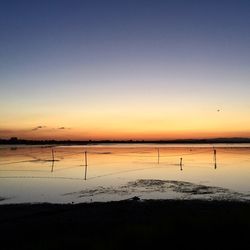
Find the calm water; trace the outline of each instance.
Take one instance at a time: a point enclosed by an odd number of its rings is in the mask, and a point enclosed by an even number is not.
[[[26,146],[0,146],[0,204],[27,202],[50,202],[57,203],[103,201],[128,199],[134,196],[138,196],[143,199],[167,199],[171,198],[182,199],[249,199],[250,189],[250,144],[238,145],[216,145],[216,163],[214,157],[214,151],[211,145],[140,145],[129,145],[91,146],[85,147],[81,146],[59,147],[54,147],[54,162],[51,147],[39,146],[34,147]],[[85,160],[85,151],[87,151],[87,167]]]

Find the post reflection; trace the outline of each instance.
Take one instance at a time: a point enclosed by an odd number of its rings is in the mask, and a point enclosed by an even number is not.
[[[85,169],[84,180],[87,180],[87,165],[85,165]]]
[[[54,170],[54,161],[52,161],[51,164],[51,172],[55,171]]]
[[[217,159],[216,155],[217,153],[216,149],[213,150],[214,154],[214,168],[216,171],[217,167]]]
[[[250,152],[250,148],[216,148],[216,150],[210,147],[205,148],[199,147],[179,147],[160,147],[158,154],[158,147],[138,147],[134,146],[124,147],[89,147],[87,151],[81,147],[58,147],[53,150],[54,156],[53,160],[52,148],[22,148],[14,150],[4,149],[0,150],[0,176],[1,180],[0,185],[3,194],[10,192],[7,184],[9,179],[13,179],[13,196],[21,193],[18,188],[25,178],[30,178],[35,181],[25,183],[29,192],[39,192],[43,187],[56,193],[63,189],[67,193],[69,189],[73,191],[77,186],[81,190],[83,182],[89,180],[86,183],[86,188],[93,188],[112,185],[114,188],[124,185],[128,182],[141,179],[156,180],[168,180],[185,181],[197,183],[202,182],[208,182],[212,185],[222,187],[231,187],[234,191],[236,186],[246,190],[250,188],[249,180],[250,176],[249,171],[249,167],[250,161],[248,157]],[[218,155],[223,168],[218,172],[212,170],[218,169]],[[159,155],[160,161],[160,165],[157,164]],[[91,171],[87,168],[91,165]],[[186,169],[184,170],[184,160]]]

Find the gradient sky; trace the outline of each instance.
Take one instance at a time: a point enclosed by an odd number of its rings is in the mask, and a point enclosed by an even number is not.
[[[119,0],[113,1],[47,0],[1,0],[0,5],[0,139],[15,136],[22,138],[37,139],[152,139],[250,136],[250,1],[246,0],[223,1],[159,0]]]

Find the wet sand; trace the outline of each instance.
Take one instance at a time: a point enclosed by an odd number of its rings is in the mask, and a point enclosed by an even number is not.
[[[179,249],[183,248],[204,249],[247,249],[250,245],[249,237],[250,227],[250,202],[230,201],[172,200],[151,200],[143,201],[128,200],[117,202],[70,204],[32,204],[0,205],[0,223],[1,249],[115,249],[151,249],[157,247],[161,249]]]

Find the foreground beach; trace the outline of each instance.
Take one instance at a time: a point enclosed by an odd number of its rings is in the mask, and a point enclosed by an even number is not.
[[[0,223],[1,249],[125,249],[135,248],[139,249],[156,247],[161,245],[161,249],[197,248],[202,249],[223,249],[228,247],[235,249],[247,249],[250,245],[249,239],[250,219],[250,202],[231,201],[173,200],[149,200],[145,201],[128,200],[119,202],[96,203],[66,204],[62,205],[56,204],[28,204],[0,205]]]

